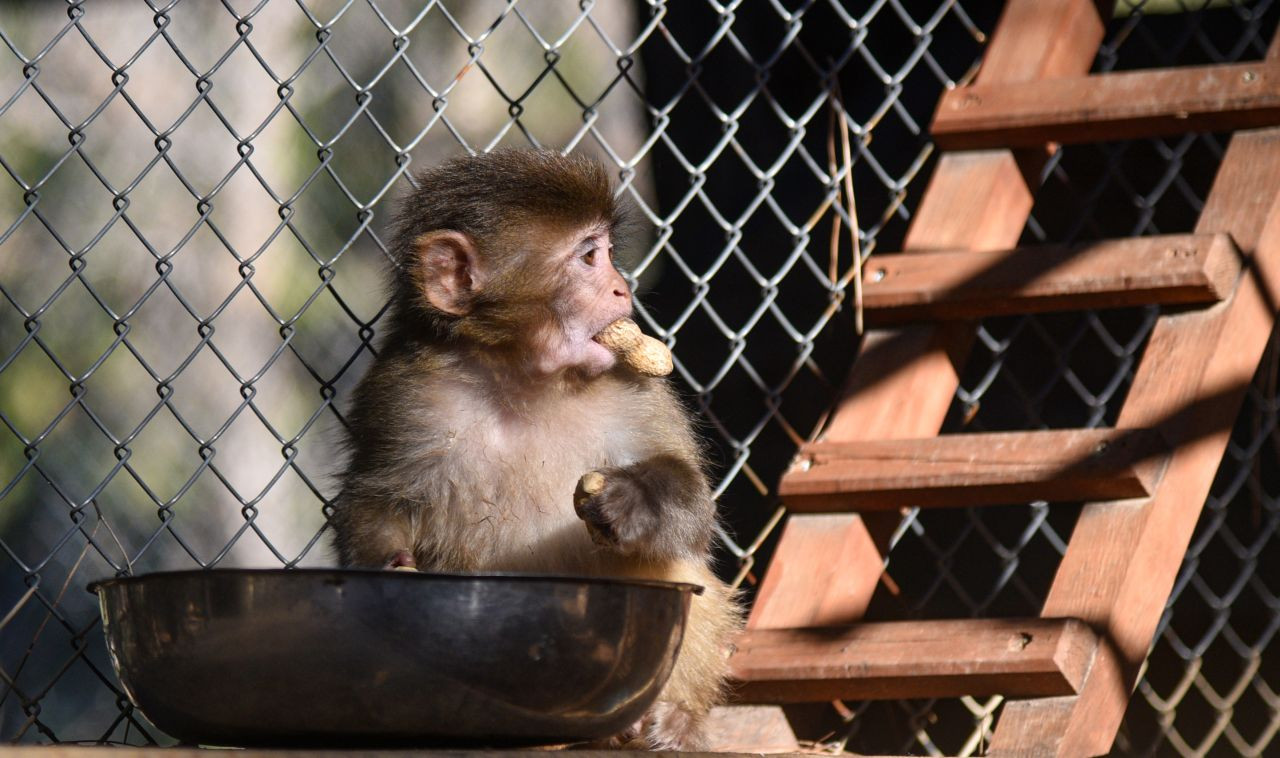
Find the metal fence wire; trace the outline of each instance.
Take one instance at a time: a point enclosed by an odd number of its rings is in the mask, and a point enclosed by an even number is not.
[[[640,221],[628,271],[640,294],[642,322],[674,347],[677,384],[705,423],[724,520],[721,569],[750,593],[767,561],[781,516],[775,484],[797,445],[818,430],[857,345],[848,295],[851,249],[830,250],[831,218],[851,219],[837,188],[852,171],[863,254],[899,246],[936,156],[925,129],[940,91],[972,76],[1001,4],[981,0],[487,1],[403,3],[382,0],[32,1],[0,6],[0,663],[0,737],[15,742],[171,743],[131,707],[110,669],[89,579],[180,567],[325,565],[330,562],[323,522],[335,490],[332,454],[349,392],[377,349],[388,202],[412,183],[411,171],[448,155],[514,144],[584,152],[606,162]],[[1123,755],[1261,755],[1280,746],[1280,462],[1278,366],[1273,345],[1246,402],[1115,749]],[[1137,309],[986,320],[946,425],[949,431],[1109,425],[1122,401],[1155,314]],[[1078,510],[1040,505],[912,513],[898,530],[874,613],[887,618],[1036,614]],[[1024,241],[1038,242],[1191,231],[1227,139],[1201,135],[1065,148],[1050,159]],[[1157,16],[1137,0],[1124,0],[1094,67],[1098,71],[1262,58],[1280,15],[1272,0],[1186,1],[1185,13]],[[979,754],[999,713],[1000,697],[825,705],[806,738],[864,753]],[[852,138],[852,162],[828,155],[840,126],[840,107]]]

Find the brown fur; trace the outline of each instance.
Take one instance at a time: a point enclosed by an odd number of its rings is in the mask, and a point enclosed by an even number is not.
[[[395,237],[400,260],[390,332],[373,367],[357,389],[350,417],[350,459],[332,520],[339,560],[343,565],[383,567],[400,551],[408,551],[421,570],[518,571],[653,578],[698,583],[707,591],[694,599],[681,655],[661,698],[631,735],[650,748],[700,749],[702,718],[721,699],[728,647],[741,615],[733,593],[708,568],[715,509],[688,416],[663,380],[639,376],[620,366],[593,374],[570,368],[542,377],[531,369],[544,335],[577,318],[563,303],[596,302],[566,290],[561,251],[589,229],[617,230],[617,212],[603,171],[593,164],[542,152],[508,151],[448,163],[419,177],[420,187],[402,206]],[[440,311],[422,292],[452,264],[424,264],[421,246],[438,229],[462,233],[477,248],[476,290],[457,297],[459,316]],[[584,511],[596,527],[616,539],[612,546],[594,545],[573,504],[577,479],[592,469],[605,472],[611,487]],[[618,308],[617,292],[604,292],[601,308]],[[592,276],[610,276],[597,267]]]

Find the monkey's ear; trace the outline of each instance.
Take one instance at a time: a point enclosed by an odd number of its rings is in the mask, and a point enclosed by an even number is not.
[[[420,236],[414,243],[415,257],[413,272],[418,287],[430,305],[443,312],[458,316],[466,315],[471,309],[473,297],[483,283],[479,252],[474,243],[468,235],[453,230],[437,230]]]

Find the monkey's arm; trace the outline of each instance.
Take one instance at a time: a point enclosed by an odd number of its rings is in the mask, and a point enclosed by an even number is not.
[[[702,461],[686,415],[664,383],[655,383],[656,389],[640,401],[647,411],[634,430],[641,444],[637,447],[652,453],[627,465],[601,468],[583,476],[574,495],[575,511],[585,521],[594,541],[628,555],[659,560],[678,559],[705,560],[715,524],[715,508],[712,493],[702,468]]]

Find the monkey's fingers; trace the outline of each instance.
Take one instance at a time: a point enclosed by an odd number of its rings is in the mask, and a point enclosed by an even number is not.
[[[591,499],[603,492],[606,482],[603,472],[593,470],[583,475],[577,485],[574,496],[575,508],[579,509],[586,505]]]
[[[586,527],[589,535],[593,543],[599,546],[606,547],[616,546],[617,540],[604,526],[592,521],[585,521]]]
[[[584,523],[593,544],[610,547],[616,543],[616,539],[608,525],[600,519],[599,508],[595,498],[604,491],[607,481],[605,475],[599,471],[590,471],[581,477],[575,490],[574,499],[575,512]]]

